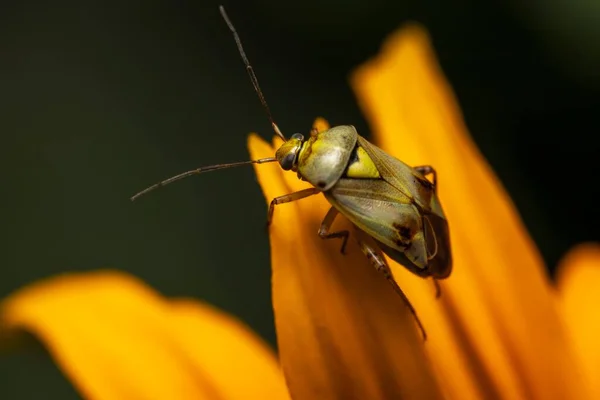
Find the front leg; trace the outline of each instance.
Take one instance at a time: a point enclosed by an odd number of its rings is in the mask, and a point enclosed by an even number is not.
[[[295,192],[285,195],[279,196],[273,199],[269,205],[267,221],[267,228],[269,227],[272,221],[275,206],[281,204],[296,201],[317,194],[321,191],[315,188],[309,188]]]
[[[432,176],[432,181],[433,187],[435,192],[437,192],[437,174],[435,170],[432,166],[428,165],[425,165],[421,166],[417,166],[412,168],[424,176],[431,174]]]
[[[346,246],[349,236],[349,231],[347,230],[332,232],[329,231],[335,219],[339,212],[335,207],[331,207],[327,213],[322,223],[318,232],[318,235],[323,239],[342,238],[341,253],[345,255],[345,250]]]
[[[414,318],[422,334],[423,340],[427,340],[427,334],[414,308],[402,290],[394,279],[390,268],[386,261],[383,253],[379,247],[374,242],[368,238],[366,233],[357,228],[356,228],[355,236],[362,251],[377,271],[379,271],[391,285],[395,291],[402,299]]]

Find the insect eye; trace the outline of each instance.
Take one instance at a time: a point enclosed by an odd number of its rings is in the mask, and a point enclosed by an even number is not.
[[[291,136],[291,139],[294,139],[302,141],[304,140],[304,136],[300,133],[296,133]]]
[[[290,170],[293,168],[296,157],[296,153],[294,152],[290,152],[284,156],[280,161],[281,168],[284,170]]]

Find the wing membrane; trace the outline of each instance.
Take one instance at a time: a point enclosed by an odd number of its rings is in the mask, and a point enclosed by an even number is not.
[[[336,185],[324,194],[330,202],[335,207],[353,223],[375,239],[391,249],[404,254],[418,268],[423,269],[427,268],[427,250],[424,235],[421,215],[411,199],[384,180],[366,179],[340,179]],[[386,252],[391,257],[395,259],[393,254]]]
[[[399,160],[391,156],[379,148],[360,136],[358,136],[358,142],[372,159],[377,167],[383,179],[399,191],[412,200],[421,208],[428,212],[432,212],[431,202],[434,195],[432,183],[412,168]]]

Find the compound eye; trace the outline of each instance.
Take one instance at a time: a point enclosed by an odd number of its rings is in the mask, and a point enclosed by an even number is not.
[[[296,133],[291,136],[291,139],[294,139],[302,141],[304,140],[304,136],[300,133]]]
[[[296,157],[296,156],[295,152],[290,152],[283,157],[280,162],[280,165],[283,170],[290,170],[293,168]]]

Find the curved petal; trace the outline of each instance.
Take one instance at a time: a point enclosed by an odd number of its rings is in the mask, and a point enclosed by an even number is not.
[[[382,276],[372,268],[351,239],[345,256],[340,253],[340,242],[336,240],[322,240],[317,235],[318,228],[329,207],[327,201],[319,195],[277,206],[270,232],[271,246],[273,303],[281,363],[291,395],[295,399],[339,399],[440,398],[440,393],[424,354],[422,338],[410,313]],[[258,179],[268,203],[274,197],[302,189],[309,185],[298,180],[293,173],[285,174],[275,165],[256,166]],[[252,158],[271,157],[275,149],[253,134],[248,140]],[[345,221],[337,221],[334,227],[343,229]],[[323,119],[316,122],[321,129],[325,128]],[[282,142],[275,138],[276,145]]]
[[[600,243],[586,243],[573,248],[562,260],[557,271],[557,277],[560,303],[561,308],[587,379],[591,387],[591,398],[600,398],[600,343],[598,339],[600,335],[600,314],[598,310],[600,306]]]
[[[19,330],[34,333],[47,347],[59,366],[70,379],[84,397],[98,399],[266,399],[288,399],[287,389],[275,358],[266,345],[238,321],[207,305],[190,300],[167,300],[133,277],[114,271],[101,271],[93,273],[65,275],[36,283],[17,292],[3,302],[0,313],[0,338]]]
[[[433,165],[438,172],[439,194],[450,224],[454,266],[452,276],[442,283],[443,296],[440,302],[434,299],[427,283],[398,267],[397,277],[415,304],[431,334],[431,342],[427,347],[439,375],[453,397],[464,398],[463,391],[479,393],[476,397],[490,398],[494,393],[507,398],[583,398],[579,391],[577,366],[553,301],[552,292],[539,255],[508,196],[469,136],[453,93],[439,68],[426,32],[419,25],[411,25],[389,38],[378,57],[358,69],[351,79],[359,101],[371,124],[378,144],[387,151],[410,165]]]

